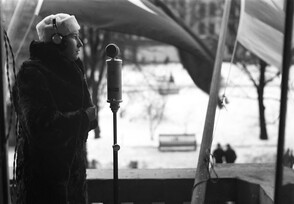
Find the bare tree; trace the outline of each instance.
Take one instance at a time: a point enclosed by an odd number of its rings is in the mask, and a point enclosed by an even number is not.
[[[154,138],[155,131],[161,122],[163,118],[165,109],[166,103],[163,97],[161,97],[157,100],[154,100],[154,97],[151,101],[150,98],[149,96],[149,101],[147,98],[147,104],[145,104],[145,106],[149,123],[150,137],[151,140],[155,139]]]
[[[262,140],[268,140],[267,126],[266,128],[267,123],[265,113],[266,108],[264,104],[264,91],[267,85],[280,75],[280,71],[276,71],[275,73],[271,73],[268,71],[266,62],[256,56],[252,53],[251,53],[242,46],[237,46],[236,52],[234,61],[238,64],[240,64],[243,71],[248,77],[256,89],[259,112],[259,116],[260,132],[259,138]],[[229,39],[227,43],[228,48],[232,54],[234,49],[236,39],[239,21],[240,13],[240,1],[235,1],[232,5],[230,17],[229,28]],[[258,71],[259,78],[254,78],[254,72]],[[251,65],[255,65],[256,70],[252,70],[248,68]]]
[[[242,68],[249,78],[253,85],[256,89],[258,98],[259,116],[260,132],[260,139],[263,140],[267,140],[268,138],[267,129],[266,127],[267,123],[265,115],[265,112],[266,108],[264,104],[264,91],[267,84],[268,84],[281,74],[278,70],[274,75],[267,77],[265,76],[269,73],[267,73],[267,65],[263,60],[259,60],[259,64],[257,64],[258,71],[259,75],[259,79],[255,79],[252,72],[248,68],[248,64],[244,63],[240,63]]]
[[[95,130],[95,138],[99,138],[100,136],[99,115],[99,111],[101,107],[101,102],[102,94],[106,84],[104,78],[105,78],[106,70],[105,62],[106,62],[105,48],[109,42],[110,34],[104,31],[99,30],[92,27],[89,27],[84,25],[81,29],[81,37],[83,41],[84,45],[82,51],[82,57],[85,67],[85,72],[87,76],[87,81],[90,91],[92,92],[93,102],[96,106],[98,111],[98,126]]]

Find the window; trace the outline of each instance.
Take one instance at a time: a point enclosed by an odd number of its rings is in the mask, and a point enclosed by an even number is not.
[[[213,34],[211,35],[215,34],[215,24],[213,23],[209,23],[209,34]]]
[[[205,33],[205,26],[203,22],[200,22],[198,26],[198,31],[200,35],[204,35]]]
[[[209,7],[209,12],[210,16],[215,16],[216,12],[216,6],[214,2],[210,2]]]

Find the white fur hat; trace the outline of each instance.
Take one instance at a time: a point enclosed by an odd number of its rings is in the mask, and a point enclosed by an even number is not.
[[[51,41],[52,36],[56,33],[60,34],[63,36],[65,36],[71,33],[78,31],[80,28],[80,26],[77,21],[75,17],[76,16],[66,14],[64,13],[58,13],[60,14],[50,15],[46,17],[36,25],[37,35],[38,33],[39,39],[40,41],[47,42]],[[56,21],[56,26],[57,28],[54,27],[53,20],[55,19]]]

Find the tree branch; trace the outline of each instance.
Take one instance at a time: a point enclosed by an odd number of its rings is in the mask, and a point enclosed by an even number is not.
[[[247,74],[249,78],[257,89],[259,86],[254,79],[252,75],[245,64],[243,63],[237,63],[240,64],[243,71]]]

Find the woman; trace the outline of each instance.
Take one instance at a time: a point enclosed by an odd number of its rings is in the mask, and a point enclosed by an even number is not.
[[[80,49],[83,45],[79,37],[79,31],[80,27],[74,16],[61,13],[48,16],[36,25],[39,41],[33,41],[30,46],[30,59],[23,63],[18,73],[14,88],[14,101],[19,121],[19,128],[16,177],[17,183],[17,203],[32,204],[48,203],[53,204],[86,204],[86,153],[85,148],[88,132],[97,126],[96,111],[91,99],[86,82],[82,63],[78,56]]]

